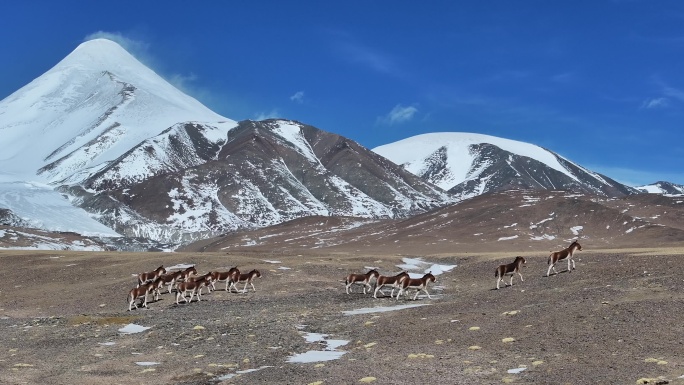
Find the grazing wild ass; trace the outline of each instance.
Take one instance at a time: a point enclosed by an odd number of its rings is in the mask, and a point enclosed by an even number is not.
[[[365,274],[350,274],[345,278],[346,293],[350,295],[350,289],[351,285],[355,283],[359,283],[363,285],[363,294],[366,294],[366,286],[370,291],[372,288],[370,281],[374,276],[375,278],[379,277],[379,273],[375,269],[371,269]]]
[[[143,307],[147,308],[147,295],[149,292],[154,290],[154,284],[150,282],[146,283],[140,284],[129,291],[127,298],[127,302],[129,303],[129,311],[131,311],[133,307],[138,308],[137,304],[135,303],[138,298],[144,297],[142,305]]]
[[[573,259],[573,255],[575,250],[583,251],[581,246],[576,239],[571,243],[569,247],[560,251],[554,252],[552,251],[548,259],[549,267],[547,271],[547,278],[550,274],[552,269],[557,276],[558,273],[555,268],[555,264],[563,259],[567,259],[568,263],[568,272],[572,272],[573,269],[575,269],[575,263]]]
[[[513,279],[516,272],[520,277],[521,281],[524,281],[523,277],[520,271],[522,265],[526,263],[525,258],[518,255],[512,263],[499,265],[495,272],[495,276],[497,279],[496,285],[496,289],[498,290],[501,282],[503,281],[506,274],[511,274],[510,285],[511,287],[513,284]]]
[[[245,284],[242,292],[245,293],[247,292],[247,285],[251,285],[255,293],[256,290],[253,284],[253,280],[261,277],[261,273],[258,270],[254,269],[248,273],[238,274],[234,275],[235,278],[230,285],[230,290],[232,293],[232,288],[235,288],[236,292],[240,292],[239,291],[236,286],[236,284],[241,283]]]
[[[158,268],[151,272],[145,272],[138,274],[138,285],[140,285],[148,281],[153,281],[161,275],[166,273],[166,270],[163,266],[163,265],[158,267]]]
[[[233,267],[227,271],[221,272],[214,272],[215,276],[215,280],[212,282],[212,286],[215,290],[215,282],[219,282],[224,281],[226,282],[225,291],[228,291],[230,285],[236,281],[240,275],[240,271],[237,267]]]
[[[400,278],[399,285],[399,291],[396,298],[398,300],[402,293],[407,293],[404,295],[408,296],[408,289],[413,288],[417,290],[413,300],[417,300],[416,299],[421,290],[425,292],[430,300],[431,299],[430,295],[427,290],[427,286],[429,282],[435,282],[436,278],[429,272],[421,278],[416,278],[404,277]]]
[[[403,271],[398,274],[393,276],[388,276],[380,275],[377,277],[376,282],[374,294],[374,298],[378,298],[377,297],[378,290],[379,291],[384,294],[381,289],[384,285],[392,285],[392,290],[390,294],[391,299],[393,296],[394,290],[399,288],[399,282],[402,277],[409,277],[409,274],[405,271]]]

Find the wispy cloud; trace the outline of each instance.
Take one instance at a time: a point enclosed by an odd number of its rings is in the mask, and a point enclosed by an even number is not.
[[[280,112],[276,109],[272,109],[271,111],[265,112],[258,112],[258,113],[254,115],[254,120],[261,120],[277,118],[281,117],[281,116]]]
[[[380,73],[395,76],[399,76],[402,72],[397,64],[395,59],[388,54],[376,49],[354,42],[347,40],[336,45],[337,52],[343,59],[354,64],[363,66]]]
[[[302,104],[304,101],[304,93],[303,91],[299,91],[297,92],[291,96],[290,95],[290,100],[299,104]]]
[[[153,61],[149,53],[150,44],[139,39],[135,39],[125,36],[120,32],[114,32],[98,31],[88,35],[83,40],[84,42],[95,39],[106,39],[111,40],[117,43],[143,63],[148,65],[153,62]]]
[[[377,122],[382,124],[389,125],[401,124],[412,119],[419,110],[414,106],[408,106],[396,105],[389,113],[384,116],[378,117]]]
[[[660,98],[650,98],[642,102],[640,109],[647,109],[664,108],[669,106],[669,101],[667,98],[663,97],[658,97]]]

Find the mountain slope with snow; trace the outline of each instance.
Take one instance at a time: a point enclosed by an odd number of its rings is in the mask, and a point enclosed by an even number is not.
[[[430,133],[416,136],[375,148],[373,151],[401,165],[407,170],[448,191],[462,200],[488,192],[507,190],[513,188],[522,189],[565,190],[611,196],[622,196],[639,192],[632,188],[621,184],[605,176],[586,169],[548,150],[532,144],[487,135],[468,133]]]
[[[160,133],[175,124],[184,121],[234,122],[215,113],[175,88],[137,60],[117,44],[106,39],[96,39],[84,43],[47,72],[0,102],[0,172],[0,181],[33,180],[50,183],[66,180],[73,182],[84,179],[91,173],[97,171],[141,142]]]
[[[79,232],[105,236],[141,237],[161,242],[180,243],[237,229],[259,227],[310,215],[336,216],[340,215],[373,218],[403,217],[448,204],[452,199],[448,194],[352,141],[300,123],[285,120],[239,123],[218,115],[172,86],[113,42],[100,39],[84,43],[46,73],[0,102],[0,148],[9,149],[0,153],[0,208],[7,223],[22,223],[57,231],[75,229]],[[17,196],[41,196],[45,199],[17,200]],[[39,201],[50,202],[50,209],[39,206]],[[26,194],[17,191],[23,187],[27,188]]]
[[[675,184],[670,182],[660,181],[655,183],[647,185],[635,187],[639,190],[646,193],[661,194],[677,195],[684,194],[684,185]]]

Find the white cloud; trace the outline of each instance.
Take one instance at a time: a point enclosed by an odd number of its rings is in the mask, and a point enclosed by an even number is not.
[[[111,40],[117,43],[142,62],[146,64],[151,61],[148,52],[149,44],[139,40],[132,39],[123,35],[121,32],[112,32],[98,31],[86,36],[83,41],[87,41],[95,39],[106,39]]]
[[[640,107],[641,109],[645,109],[662,108],[669,106],[669,101],[667,98],[661,97],[659,98],[651,98],[644,101]]]
[[[418,109],[414,106],[408,106],[396,105],[387,115],[378,118],[378,122],[383,124],[390,125],[399,124],[411,120],[418,111]]]
[[[255,115],[254,120],[262,120],[275,118],[279,118],[280,114],[278,110],[274,109],[268,112],[260,112],[256,114]]]
[[[292,101],[300,104],[304,102],[304,93],[303,91],[299,91],[294,94],[295,95],[290,96],[290,100]]]

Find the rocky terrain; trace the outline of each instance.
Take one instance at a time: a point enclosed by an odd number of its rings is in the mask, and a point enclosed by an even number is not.
[[[507,251],[462,251],[456,245],[451,252],[383,253],[352,250],[279,252],[210,252],[144,253],[52,251],[1,251],[2,266],[13,269],[0,283],[0,383],[7,384],[382,384],[498,384],[502,383],[551,384],[684,384],[683,304],[684,286],[681,265],[684,248],[645,243],[641,248],[599,247],[580,237],[584,251],[576,253],[576,270],[568,274],[565,263],[558,265],[559,275],[545,277],[548,248],[513,246]],[[255,282],[256,292],[225,293],[223,283],[199,302],[176,305],[172,294],[164,294],[147,309],[127,311],[126,295],[135,282],[134,274],[161,266],[194,264],[200,273],[237,266],[242,270],[259,269],[263,276]],[[417,274],[429,269],[437,274],[437,282],[429,287],[431,300],[422,294],[416,300],[362,295],[360,285],[346,295],[342,281],[350,272],[364,272],[373,266],[383,274],[394,274],[405,268]],[[495,290],[494,270],[499,264],[511,262],[515,255],[525,255],[524,283],[516,277],[513,286]]]

